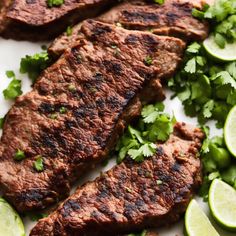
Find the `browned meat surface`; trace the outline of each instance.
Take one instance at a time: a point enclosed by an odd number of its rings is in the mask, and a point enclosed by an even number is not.
[[[77,178],[97,163],[102,161],[109,154],[118,138],[128,123],[140,114],[141,102],[156,99],[163,100],[163,92],[158,78],[168,77],[172,75],[180,62],[185,45],[181,40],[168,37],[156,36],[150,33],[130,31],[90,20],[84,23],[81,30],[86,37],[71,48],[53,65],[47,69],[37,81],[32,91],[23,96],[19,97],[7,116],[3,129],[3,134],[0,145],[0,185],[4,195],[20,212],[37,209],[42,209],[68,195],[72,184]],[[44,169],[41,173],[35,170],[34,163],[40,156],[43,160]],[[14,157],[18,149],[25,152],[25,160],[15,162]],[[147,56],[152,57],[152,65],[147,65],[144,61]],[[157,91],[146,92],[155,86]]]
[[[112,24],[119,24],[124,28],[136,30],[147,30],[159,35],[167,35],[181,38],[186,41],[198,40],[202,40],[208,36],[208,25],[192,16],[192,8],[195,7],[201,8],[202,4],[201,0],[190,1],[182,0],[166,0],[164,4],[162,5],[155,4],[152,0],[148,1],[142,0],[133,0],[131,1],[127,1],[113,8],[102,16],[98,17],[100,21]],[[83,36],[80,31],[80,25],[78,25],[73,28],[73,34],[69,36],[66,33],[55,40],[49,49],[49,53],[55,57],[60,56],[66,48],[70,47],[74,43]]]
[[[68,25],[73,25],[82,20],[96,16],[118,0],[64,0],[64,3],[58,7],[48,7],[47,0],[1,0],[0,7],[0,35],[6,38],[11,38],[19,40],[45,40],[52,39],[64,31]]]
[[[195,191],[201,185],[201,163],[198,155],[204,135],[200,129],[185,125],[184,123],[177,123],[174,132],[166,143],[158,144],[158,148],[156,154],[152,157],[147,159],[141,163],[136,163],[129,158],[121,164],[116,166],[109,171],[104,173],[94,181],[87,183],[81,187],[71,196],[54,212],[46,218],[39,221],[32,231],[30,236],[73,236],[77,235],[84,236],[98,236],[108,235],[110,236],[142,229],[148,227],[156,227],[169,224],[177,221],[184,212]]]
[[[195,6],[195,1],[171,0],[165,0],[165,3],[162,5],[155,4],[151,0],[149,4],[142,0],[135,0],[133,1],[129,1],[124,3],[119,6],[112,9],[107,13],[97,18],[104,22],[110,23],[121,24],[125,28],[139,30],[149,30],[156,34],[163,35],[169,35],[182,38],[187,41],[192,40],[201,40],[207,37],[208,33],[208,28],[206,22],[202,22],[192,16],[192,10]],[[199,1],[197,1],[197,2],[199,6]]]

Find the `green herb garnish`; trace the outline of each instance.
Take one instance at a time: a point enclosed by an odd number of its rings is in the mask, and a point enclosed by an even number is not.
[[[14,99],[19,96],[23,93],[21,89],[21,80],[18,80],[14,77],[13,79],[5,90],[3,90],[3,94],[5,99],[9,100],[10,99]]]
[[[42,53],[37,53],[31,56],[27,55],[26,56],[26,57],[21,59],[20,68],[20,72],[24,74],[24,73],[28,73],[29,78],[34,82],[36,82],[35,81],[43,70],[47,68],[50,64],[50,60],[47,52],[40,52]]]
[[[67,112],[67,109],[65,107],[61,107],[59,111],[62,115],[63,114]]]
[[[42,156],[39,155],[34,163],[34,167],[36,171],[37,170],[39,172],[43,171],[44,167],[43,163],[43,159]]]
[[[4,124],[5,118],[6,117],[2,117],[1,119],[0,117],[0,129],[2,129]]]
[[[222,63],[220,64],[213,61],[207,55],[202,45],[195,42],[187,48],[181,70],[169,81],[168,86],[174,91],[176,96],[181,100],[184,106],[186,114],[190,116],[197,116],[200,124],[203,124],[210,119],[218,120],[217,127],[222,127],[229,111],[232,106],[236,104],[236,62],[226,63]]]
[[[15,76],[15,75],[14,71],[10,70],[11,71],[6,71],[6,76],[9,78],[14,78]]]
[[[192,12],[193,16],[202,19],[206,19],[210,22],[211,32],[213,32],[215,41],[217,45],[221,48],[225,47],[226,43],[232,43],[236,41],[236,1],[234,0],[216,0],[214,4],[210,6],[206,4],[202,11],[195,9],[194,8]]]
[[[153,60],[151,56],[147,56],[144,60],[144,64],[148,66],[152,65],[153,64]]]
[[[68,26],[66,30],[66,32],[67,36],[71,36],[72,34],[72,27],[70,26]]]
[[[164,4],[165,0],[153,0],[154,2],[161,5]]]
[[[25,153],[21,150],[18,149],[15,154],[14,156],[14,160],[19,161],[23,160],[24,158],[25,160]]]
[[[47,0],[47,3],[48,7],[58,7],[62,5],[63,3],[64,5],[64,0]]]
[[[161,103],[157,103],[154,105],[147,105],[143,107],[142,112],[142,116],[139,120],[138,125],[135,127],[129,126],[125,133],[120,140],[117,145],[116,150],[118,153],[118,157],[117,162],[119,163],[128,155],[134,160],[138,162],[143,161],[145,157],[149,157],[155,154],[157,147],[155,143],[159,140],[160,141],[166,141],[169,137],[169,136],[173,131],[173,126],[176,121],[167,114],[163,113],[164,109],[164,105]]]

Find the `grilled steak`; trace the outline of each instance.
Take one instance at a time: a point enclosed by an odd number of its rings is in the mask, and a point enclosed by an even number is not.
[[[208,25],[192,16],[192,11],[193,7],[201,8],[201,0],[190,1],[182,0],[166,0],[163,5],[156,4],[153,0],[148,1],[142,0],[133,0],[131,1],[127,1],[117,6],[98,18],[100,21],[112,24],[121,24],[124,28],[136,30],[147,30],[159,35],[169,35],[182,38],[186,41],[201,40],[207,37],[208,33]],[[83,36],[80,31],[80,24],[73,28],[73,33],[69,36],[65,33],[53,42],[49,49],[49,53],[55,57],[60,56],[66,48],[70,47],[74,43]]]
[[[0,35],[6,38],[11,38],[19,40],[45,40],[52,39],[64,31],[68,25],[73,25],[82,20],[96,16],[118,0],[64,0],[64,3],[58,7],[48,7],[47,0],[32,0],[28,1],[22,0],[1,0],[0,7]]]
[[[152,157],[147,159],[141,163],[135,163],[132,159],[128,159],[121,164],[116,166],[108,172],[104,173],[94,181],[88,183],[77,189],[77,191],[71,196],[54,212],[46,218],[39,221],[37,225],[33,229],[30,236],[73,236],[77,235],[84,236],[116,235],[122,233],[130,232],[148,227],[156,227],[169,224],[177,221],[184,212],[196,189],[200,186],[201,180],[201,167],[200,160],[197,156],[204,136],[201,130],[186,125],[182,123],[177,123],[174,132],[166,143],[158,144],[157,153]]]
[[[163,93],[158,78],[168,77],[172,75],[181,59],[185,45],[181,40],[162,36],[156,36],[150,33],[130,31],[90,20],[84,23],[81,30],[86,37],[65,53],[56,63],[47,69],[37,81],[32,91],[23,96],[19,97],[7,116],[3,129],[0,147],[0,185],[4,195],[20,212],[44,208],[69,194],[71,184],[81,175],[95,164],[102,161],[109,154],[118,138],[128,123],[140,114],[141,102],[156,99],[163,100]],[[14,157],[18,149],[25,152],[25,160],[15,162]],[[34,165],[36,160],[43,160],[44,168],[42,172],[35,170]],[[152,58],[152,63],[147,64],[145,57]],[[150,88],[156,88],[156,91],[150,91]]]

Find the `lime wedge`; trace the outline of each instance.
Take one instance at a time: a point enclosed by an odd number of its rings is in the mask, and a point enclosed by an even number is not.
[[[236,231],[236,190],[229,185],[222,181],[218,179],[215,179],[212,183],[209,192],[209,205],[213,216],[218,223],[226,229],[227,229],[231,231]]]
[[[214,40],[214,36],[212,35],[206,39],[204,40],[203,45],[206,50],[210,55],[219,60],[224,61],[232,61],[236,60],[236,43],[227,43],[224,49],[222,49],[216,44]]]
[[[192,200],[189,205],[186,212],[185,217],[185,226],[186,232],[188,236],[220,236],[210,222],[208,218],[202,210],[198,204],[195,200]]]
[[[224,136],[226,145],[228,149],[231,153],[232,155],[236,157],[236,106],[234,106],[230,111],[227,117],[224,128]]]
[[[25,236],[25,233],[24,226],[21,219],[14,209],[2,198],[0,198],[0,235],[3,236]]]

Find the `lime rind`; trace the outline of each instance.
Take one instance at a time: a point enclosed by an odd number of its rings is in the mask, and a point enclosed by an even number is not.
[[[231,186],[220,180],[219,179],[215,179],[212,183],[209,192],[209,204],[211,212],[213,217],[221,226],[227,230],[232,231],[236,231],[236,190],[231,187]]]
[[[213,57],[219,60],[224,61],[232,61],[236,60],[236,43],[228,43],[226,44],[224,49],[221,49],[215,42],[214,37],[215,36],[211,35],[206,39],[204,40],[203,45],[206,51]]]
[[[9,236],[25,236],[25,231],[23,223],[20,217],[16,211],[2,198],[0,198],[0,235]]]
[[[234,106],[230,111],[226,119],[225,125],[224,128],[224,136],[226,145],[231,154],[235,157],[236,157],[236,106]]]
[[[205,236],[210,236],[208,235],[215,236],[220,236],[213,226],[208,218],[202,210],[196,201],[196,200],[193,199],[190,203],[187,209],[185,216],[185,230],[188,236],[200,236],[198,235]]]

